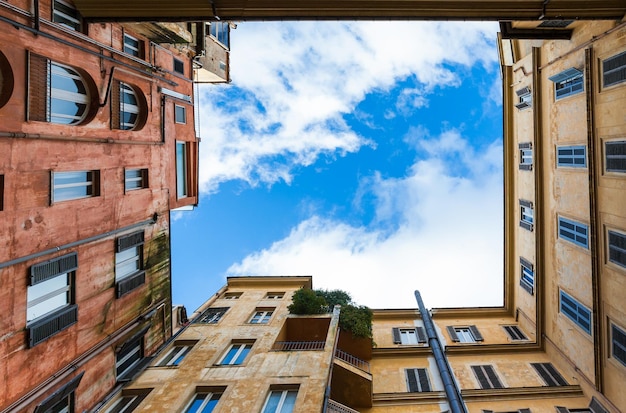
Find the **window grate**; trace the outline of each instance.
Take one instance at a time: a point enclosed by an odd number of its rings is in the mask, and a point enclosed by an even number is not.
[[[626,141],[611,141],[609,142],[605,142],[605,167],[607,172],[615,172],[626,173]]]

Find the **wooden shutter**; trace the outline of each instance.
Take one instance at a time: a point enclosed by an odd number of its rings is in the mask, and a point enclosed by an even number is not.
[[[560,386],[564,386],[568,385],[568,384],[554,367],[551,363],[531,363],[532,366],[543,379],[547,386],[553,387]]]
[[[119,80],[113,80],[111,85],[110,92],[110,109],[111,129],[120,129],[121,122],[120,117],[120,88],[121,86]]]
[[[593,396],[591,401],[589,407],[594,413],[609,413],[607,409]]]
[[[139,287],[145,283],[145,271],[142,270],[117,282],[116,289],[116,298],[119,298],[128,293]]]
[[[420,369],[415,369],[418,377],[421,392],[426,392],[431,391],[431,389],[428,377],[427,369],[423,368],[418,368]]]
[[[84,372],[81,372],[80,374],[72,379],[47,398],[35,408],[34,413],[42,413],[47,411],[53,407],[72,393],[78,386],[83,376]]]
[[[419,392],[418,378],[417,377],[416,370],[418,369],[406,369],[405,372],[406,373],[408,390],[410,392]]]
[[[475,375],[478,380],[479,384],[482,389],[487,389],[491,388],[491,385],[489,381],[482,368],[484,366],[471,366],[472,369]]]
[[[626,51],[615,56],[609,58],[603,61],[603,86],[606,87],[615,84],[620,83],[626,80]]]
[[[392,328],[393,342],[395,344],[401,344],[401,340],[400,329],[398,328]]]
[[[427,342],[427,338],[425,330],[425,328],[421,327],[416,327],[416,335],[419,343],[425,343]]]
[[[48,122],[47,111],[48,113],[49,83],[49,59],[32,53],[28,55],[29,67],[28,103],[28,120]]]
[[[411,369],[405,369],[406,374],[408,391],[411,392],[426,392],[431,391],[430,383],[428,377],[427,369],[423,368],[413,368]]]
[[[484,340],[478,329],[475,325],[470,325],[469,328],[471,332],[474,337],[475,341],[482,341]]]
[[[76,270],[78,268],[77,253],[75,252],[44,262],[31,266],[30,273],[30,281],[29,285],[32,286],[47,280],[56,276]]]
[[[117,238],[116,252],[120,252],[133,247],[144,244],[144,234],[143,230],[138,232]]]
[[[503,387],[492,365],[480,365],[478,366],[471,366],[472,369],[482,389],[503,388]]]
[[[482,367],[485,369],[486,374],[490,381],[492,385],[492,388],[503,388],[503,386],[500,381],[496,373],[495,374],[495,369],[490,365],[486,365]]]
[[[450,337],[453,342],[458,342],[460,341],[453,326],[447,326],[446,328]]]
[[[527,338],[518,326],[513,325],[511,326],[505,326],[503,327],[509,336],[512,340],[526,340]]]
[[[69,327],[77,322],[77,305],[68,305],[53,313],[44,317],[40,320],[27,326],[28,336],[28,345],[31,348],[53,336],[59,332]]]

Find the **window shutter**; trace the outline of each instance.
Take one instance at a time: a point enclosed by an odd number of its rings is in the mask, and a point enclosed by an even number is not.
[[[420,369],[415,369],[417,374],[420,386],[420,391],[423,392],[427,392],[431,391],[430,383],[429,382],[428,378],[427,369],[423,368],[418,368]]]
[[[28,120],[47,122],[48,101],[49,91],[49,72],[48,68],[49,62],[47,58],[30,53],[29,56],[29,73],[28,106]]]
[[[77,305],[69,305],[45,317],[40,321],[27,326],[28,334],[28,339],[29,349],[44,341],[77,322]]]
[[[565,407],[557,406],[556,405],[556,409],[558,413],[569,413],[569,409]]]
[[[453,342],[459,342],[459,339],[453,326],[446,326],[447,330],[450,337]]]
[[[120,237],[117,239],[116,252],[120,252],[133,247],[144,244],[144,231],[140,231],[135,233]]]
[[[400,332],[399,328],[392,328],[393,342],[395,344],[401,344],[401,339]]]
[[[527,408],[523,408],[525,409],[519,409],[518,412],[521,413],[531,413],[531,410]]]
[[[520,286],[530,294],[533,295],[534,293],[533,288],[534,287],[530,285],[522,278],[520,278]]]
[[[571,68],[564,70],[564,71],[550,77],[549,76],[549,80],[555,83],[563,82],[564,81],[568,79],[576,77],[582,75],[582,71],[579,70],[575,68]]]
[[[470,325],[469,328],[476,341],[482,341],[484,340],[482,335],[481,335],[479,331],[475,325]]]
[[[494,413],[494,411],[492,410],[486,410],[484,409],[483,408],[482,413]]]
[[[524,95],[530,94],[530,89],[529,87],[525,87],[521,89],[516,91],[517,96],[520,97]]]
[[[589,407],[594,413],[609,413],[607,409],[593,396],[591,401]]]
[[[111,129],[120,129],[121,122],[120,117],[120,81],[116,80],[113,80],[111,85],[110,92],[110,109]]]
[[[603,61],[603,84],[605,87],[622,82],[626,80],[626,51],[617,55],[607,59]]]
[[[81,372],[79,375],[73,378],[35,408],[34,413],[42,413],[47,411],[53,407],[59,402],[64,399],[77,388],[83,376],[84,372]]]
[[[32,286],[47,280],[61,274],[67,273],[78,269],[77,254],[78,253],[75,252],[44,262],[31,266],[30,273],[30,286]]]
[[[503,386],[500,381],[492,365],[486,365],[482,367],[484,367],[486,374],[490,381],[492,386],[492,388],[503,388]]]
[[[427,341],[425,330],[423,327],[416,327],[416,335],[419,343],[426,343]]]
[[[605,148],[606,170],[610,172],[626,172],[626,141],[614,141],[612,142],[605,142]]]
[[[483,371],[481,367],[484,367],[482,366],[471,366],[472,369],[475,375],[478,380],[479,384],[482,389],[487,389],[491,388],[491,386],[487,377]]]
[[[569,385],[562,377],[554,367],[551,363],[531,363],[531,365],[543,379],[547,386],[553,387],[560,386],[564,386]]]
[[[520,148],[518,149],[532,149],[532,143],[528,142],[524,143],[519,143],[518,147]]]
[[[406,369],[405,372],[406,372],[408,389],[409,392],[419,392],[418,380],[416,376],[417,376],[416,371],[418,369]]]
[[[130,276],[124,278],[117,283],[116,288],[116,298],[119,298],[128,293],[132,291],[145,283],[145,271],[140,271]]]
[[[518,326],[504,326],[504,328],[507,333],[512,340],[524,340],[528,339],[526,337],[519,328]]]

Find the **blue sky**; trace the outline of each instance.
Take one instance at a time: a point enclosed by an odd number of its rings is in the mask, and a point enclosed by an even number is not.
[[[359,303],[375,308],[416,308],[413,291],[419,288],[427,307],[501,305],[503,260],[502,131],[501,85],[496,48],[497,23],[445,22],[266,22],[240,24],[231,34],[231,84],[199,86],[201,203],[194,211],[173,213],[172,234],[173,258],[173,301],[193,311],[225,283],[227,275],[313,275],[314,288],[345,289]]]

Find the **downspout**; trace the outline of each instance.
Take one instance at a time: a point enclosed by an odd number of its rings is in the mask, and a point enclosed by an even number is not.
[[[155,224],[158,218],[156,213],[152,218],[147,220],[104,233],[93,236],[80,240],[65,244],[52,248],[8,261],[0,263],[0,269],[12,266],[36,258],[64,250],[70,248],[76,247],[84,244],[96,241],[130,230],[137,228]]]
[[[418,304],[419,309],[425,328],[429,345],[433,352],[436,362],[444,387],[451,413],[468,413],[462,399],[461,392],[454,378],[446,356],[439,341],[430,313],[425,307],[418,289],[414,293]]]

